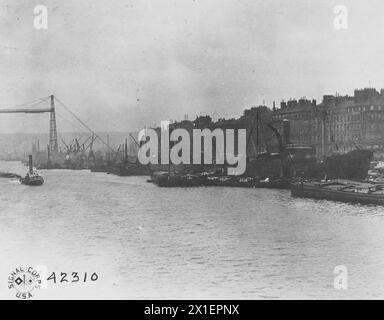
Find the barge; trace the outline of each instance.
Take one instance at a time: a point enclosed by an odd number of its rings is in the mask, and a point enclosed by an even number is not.
[[[253,177],[245,176],[229,176],[221,174],[210,174],[206,172],[198,174],[187,174],[163,172],[153,172],[151,175],[151,179],[146,181],[151,182],[160,187],[195,187],[204,186],[227,187],[250,188],[267,188],[286,189],[290,189],[290,179],[269,179],[261,180]]]
[[[292,197],[310,198],[323,200],[327,200],[351,203],[371,204],[378,205],[384,205],[384,185],[380,185],[371,183],[365,183],[350,181],[337,181],[317,182],[300,182],[292,186],[291,193]]]

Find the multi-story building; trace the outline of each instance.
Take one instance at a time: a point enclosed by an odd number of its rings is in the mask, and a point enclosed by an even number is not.
[[[257,157],[258,154],[269,152],[274,152],[278,151],[278,144],[275,136],[271,129],[266,126],[266,124],[272,122],[272,112],[267,106],[257,106],[259,107],[254,107],[244,110],[243,115],[236,119],[232,119],[228,120],[224,119],[220,119],[211,125],[211,129],[219,128],[222,129],[235,129],[235,131],[241,129],[246,129],[247,149],[247,156],[251,158]],[[237,149],[236,143],[237,139],[235,139],[235,149]]]
[[[336,152],[343,153],[359,148],[365,148],[374,151],[377,157],[384,157],[384,88],[379,93],[376,89],[370,88],[355,90],[354,96],[325,95],[321,103],[317,105],[315,100],[310,101],[305,99],[293,100],[281,103],[281,108],[274,111],[272,116],[274,120],[289,119],[291,124],[291,140],[295,143],[302,143],[310,145],[316,148],[316,152],[319,157],[324,157]]]
[[[335,153],[345,153],[358,148],[373,150],[376,157],[384,157],[384,88],[379,92],[371,87],[366,89],[354,90],[354,96],[324,95],[321,103],[317,104],[316,100],[309,100],[305,98],[280,102],[280,109],[271,109],[264,106],[254,107],[244,110],[243,115],[235,119],[221,119],[214,121],[208,116],[200,116],[193,121],[185,120],[178,122],[172,122],[169,127],[171,131],[177,128],[186,128],[192,137],[192,129],[247,129],[247,157],[256,158],[259,154],[279,152],[279,142],[276,132],[280,133],[284,145],[290,145],[295,147],[306,146],[314,148],[316,152],[316,156],[320,159]],[[288,130],[284,130],[285,119],[289,121]],[[160,137],[160,128],[156,128],[158,132]],[[213,149],[215,149],[215,141],[213,141]],[[171,147],[176,142],[170,142]],[[276,130],[271,129],[272,125]],[[191,148],[193,142],[191,138]]]
[[[273,115],[272,118],[273,122],[278,122],[284,120],[289,120],[290,124],[290,139],[292,143],[301,144],[312,145],[312,139],[311,135],[313,127],[313,120],[316,115],[316,100],[311,101],[303,98],[299,100],[290,100],[287,102],[281,102],[281,108],[273,111]]]

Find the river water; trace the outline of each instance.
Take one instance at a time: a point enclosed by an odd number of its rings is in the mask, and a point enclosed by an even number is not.
[[[56,299],[65,298],[80,299],[266,299],[302,298],[317,299],[384,298],[384,208],[291,198],[289,191],[279,190],[210,187],[163,189],[146,182],[147,177],[122,177],[85,171],[54,170],[41,171],[46,183],[40,187],[21,186],[18,181],[0,178],[0,299],[14,298],[15,292],[7,287],[7,277],[17,267],[38,266],[46,275],[77,272],[82,275],[97,272],[97,281],[53,283],[49,280],[47,286],[34,292],[35,299]],[[346,266],[348,289],[338,290],[334,288],[335,266]],[[18,162],[0,162],[0,170],[24,174],[27,169]]]

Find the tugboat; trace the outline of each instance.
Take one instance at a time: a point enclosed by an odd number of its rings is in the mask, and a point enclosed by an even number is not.
[[[25,177],[20,179],[21,184],[23,184],[31,186],[39,186],[43,184],[45,182],[44,181],[43,177],[39,175],[36,171],[33,171],[32,156],[33,155],[29,155],[29,171]]]

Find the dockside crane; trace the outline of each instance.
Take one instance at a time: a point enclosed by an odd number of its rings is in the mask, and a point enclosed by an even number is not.
[[[137,146],[140,148],[140,145],[137,141],[132,134],[133,133],[129,133],[129,135]]]
[[[56,118],[56,107],[55,102],[63,108],[73,117],[88,131],[95,137],[94,140],[97,139],[103,144],[113,153],[116,151],[112,148],[83,121],[73,112],[60,100],[54,95],[52,95],[45,97],[36,99],[18,106],[15,108],[6,108],[0,109],[0,114],[16,114],[20,113],[29,114],[33,114],[50,113],[49,145],[49,149],[50,153],[58,153],[58,140]],[[67,151],[73,151],[74,149],[72,145],[68,145],[63,142]],[[50,102],[49,107],[41,107],[41,104],[48,101]],[[78,141],[75,140],[76,149],[79,150],[81,149]]]
[[[51,152],[58,152],[57,129],[56,122],[55,103],[55,99],[54,95],[50,95],[50,96],[42,98],[37,99],[28,103],[25,103],[18,107],[24,107],[22,108],[10,108],[0,109],[0,114],[14,114],[18,113],[31,114],[50,113],[50,119],[49,142],[49,148]],[[43,102],[45,102],[49,99],[50,101],[50,108],[31,108],[34,106],[39,105]],[[28,106],[27,108],[24,106]]]

